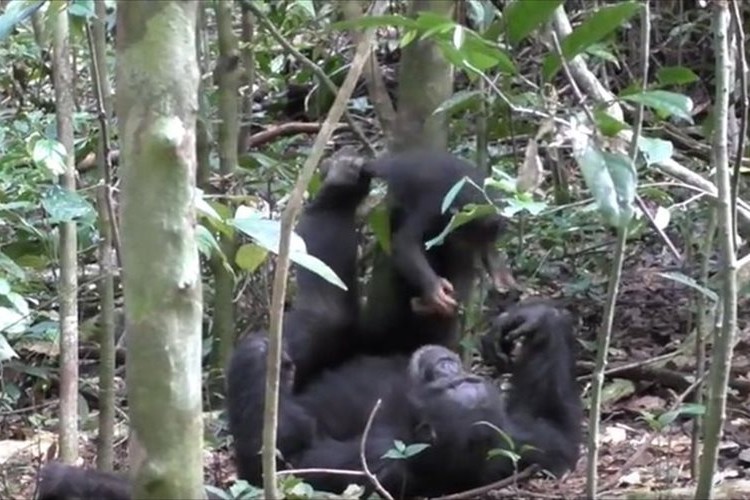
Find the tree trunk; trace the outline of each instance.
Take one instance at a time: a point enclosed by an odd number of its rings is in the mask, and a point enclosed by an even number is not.
[[[415,40],[403,49],[399,69],[399,91],[396,132],[394,139],[394,149],[403,150],[421,146],[442,149],[447,148],[448,130],[445,113],[433,114],[433,111],[451,95],[453,87],[453,67],[442,55],[439,48],[430,40]],[[413,15],[420,11],[429,11],[451,18],[456,2],[441,0],[412,0],[410,11]]]
[[[128,339],[127,384],[132,434],[131,439],[143,455],[136,460],[131,455],[131,468],[134,475],[133,498],[203,498],[202,482],[201,320],[202,315],[200,266],[195,235],[196,217],[194,203],[196,171],[195,128],[199,77],[195,46],[195,36],[198,2],[122,0],[117,5],[117,112],[121,145],[122,192],[123,278]]]
[[[78,367],[77,254],[77,237],[75,221],[68,221],[60,224],[60,278],[59,283],[60,305],[60,458],[65,463],[74,464],[78,457]],[[57,13],[53,36],[53,73],[55,96],[58,140],[66,149],[66,169],[64,174],[60,176],[60,183],[63,189],[75,192],[74,132],[73,125],[74,100],[73,71],[71,62],[68,9],[62,9]]]
[[[117,222],[112,219],[111,176],[107,157],[110,153],[108,133],[112,107],[111,94],[106,61],[106,35],[104,21],[106,17],[106,7],[103,0],[98,0],[95,5],[96,15],[91,21],[90,32],[93,84],[97,90],[96,95],[101,114],[100,135],[97,153],[97,160],[100,176],[100,183],[97,194],[100,238],[99,249],[100,278],[98,288],[101,307],[101,324],[99,374],[99,437],[97,447],[97,466],[99,470],[112,471],[113,455],[115,410],[114,391],[115,359],[115,321],[114,276],[115,264],[113,256],[114,247],[113,226]]]
[[[238,165],[239,112],[241,104],[239,98],[240,68],[240,58],[237,39],[232,30],[232,1],[220,0],[215,3],[219,46],[219,59],[215,71],[215,80],[218,84],[219,112],[218,139],[219,146],[220,174],[224,177],[230,177]],[[222,259],[216,258],[212,263],[215,282],[213,325],[211,334],[214,344],[217,348],[214,359],[214,366],[222,370],[226,365],[234,343],[235,332],[234,287],[234,274],[224,266]],[[236,239],[234,235],[221,234],[219,245],[230,266],[235,261]]]

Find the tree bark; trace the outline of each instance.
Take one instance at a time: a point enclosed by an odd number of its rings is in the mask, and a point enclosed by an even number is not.
[[[77,266],[77,237],[75,221],[68,221],[60,224],[60,277],[59,282],[60,304],[60,458],[65,463],[74,464],[78,457],[78,355]],[[56,16],[53,37],[53,75],[56,106],[57,133],[59,142],[64,146],[66,152],[65,171],[60,177],[60,184],[64,190],[75,191],[74,129],[73,124],[74,102],[73,70],[71,60],[69,22],[67,9],[60,9]]]
[[[128,336],[127,384],[131,423],[131,439],[143,455],[135,459],[131,454],[131,468],[134,475],[133,498],[203,498],[202,476],[201,325],[202,314],[200,265],[195,235],[196,216],[194,203],[196,170],[195,128],[199,77],[195,46],[198,2],[122,0],[117,5],[117,93],[116,106],[121,144],[122,193],[121,216],[123,243],[123,278]]]

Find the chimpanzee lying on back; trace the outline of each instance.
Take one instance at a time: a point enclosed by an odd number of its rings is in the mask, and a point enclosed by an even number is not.
[[[516,306],[496,320],[490,344],[504,345],[512,341],[521,341],[521,352],[514,365],[511,394],[504,398],[493,384],[481,377],[465,372],[457,355],[442,346],[431,345],[420,348],[409,358],[402,356],[381,357],[357,356],[311,381],[302,392],[295,392],[292,384],[294,365],[288,355],[284,358],[279,408],[278,439],[279,467],[362,470],[359,454],[363,428],[378,398],[384,401],[367,438],[366,458],[370,469],[393,496],[441,495],[484,485],[510,475],[514,469],[509,459],[501,455],[488,460],[489,450],[509,447],[504,439],[485,421],[501,429],[511,440],[520,457],[520,468],[535,462],[556,475],[573,467],[579,455],[581,407],[573,372],[573,326],[568,313],[548,303],[533,302]],[[238,462],[239,476],[257,485],[261,482],[260,455],[265,384],[266,336],[253,333],[239,344],[228,372],[228,409]],[[303,477],[318,490],[339,492],[351,483],[368,484],[364,477],[315,473]],[[426,450],[404,461],[382,458],[396,441],[430,444]]]
[[[498,214],[489,214],[472,220],[449,233],[440,245],[425,249],[425,243],[442,232],[450,221],[453,213],[470,204],[480,205],[488,203],[482,191],[484,176],[480,170],[464,160],[445,152],[416,150],[383,156],[367,163],[362,167],[368,176],[380,177],[386,182],[388,191],[387,200],[391,234],[391,256],[377,252],[361,328],[365,351],[385,355],[397,352],[408,354],[421,345],[435,343],[457,350],[459,340],[457,306],[468,299],[476,276],[476,265],[479,260],[490,274],[497,288],[515,284],[495,248],[495,243],[505,226],[505,220]],[[444,198],[451,188],[464,177],[470,179],[460,189],[445,214],[441,209]],[[396,335],[397,330],[406,334]]]

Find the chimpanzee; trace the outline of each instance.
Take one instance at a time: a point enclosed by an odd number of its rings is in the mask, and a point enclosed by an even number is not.
[[[37,500],[131,500],[132,496],[130,483],[127,478],[119,474],[81,468],[56,462],[49,462],[40,470]],[[217,500],[221,498],[210,491],[206,491],[208,500]]]
[[[319,191],[313,200],[306,205],[296,230],[304,241],[309,254],[320,258],[333,269],[346,286],[346,290],[333,286],[318,275],[300,266],[296,270],[297,292],[293,307],[284,315],[284,336],[288,342],[289,353],[295,360],[296,373],[295,379],[303,384],[314,376],[321,368],[334,366],[351,355],[355,340],[351,332],[358,322],[360,305],[356,274],[357,256],[357,230],[355,218],[357,207],[369,193],[371,178],[369,174],[362,172],[363,159],[349,149],[344,149],[322,163],[321,169],[323,181]]]
[[[491,339],[483,344],[488,347],[521,340],[521,349],[513,370],[510,394],[505,398],[491,382],[465,371],[457,354],[440,345],[423,346],[410,357],[394,355],[388,357],[356,356],[335,368],[323,372],[297,394],[292,388],[293,360],[284,358],[277,445],[286,463],[293,468],[316,468],[361,470],[359,451],[363,428],[378,398],[384,401],[366,441],[366,458],[370,469],[389,492],[396,496],[442,495],[484,485],[510,475],[514,470],[512,463],[502,455],[488,459],[489,450],[508,447],[507,441],[492,426],[499,428],[510,438],[514,451],[520,455],[520,468],[535,462],[556,475],[573,467],[579,455],[581,406],[574,377],[573,352],[573,325],[568,313],[549,304],[530,301],[514,307],[494,322]],[[240,477],[258,485],[260,481],[260,450],[265,383],[265,356],[267,339],[255,333],[240,342],[228,374],[228,406]],[[368,484],[364,477],[317,473],[303,476],[317,490],[340,491],[349,483]],[[396,441],[429,444],[425,450],[403,461],[382,458]]]
[[[468,162],[445,152],[415,150],[383,156],[365,164],[363,171],[386,181],[388,191],[387,199],[391,232],[391,256],[377,255],[362,324],[364,343],[368,352],[387,354],[393,352],[409,353],[421,345],[435,343],[457,350],[459,342],[457,305],[467,299],[476,276],[475,265],[478,257],[490,273],[496,286],[514,284],[495,249],[494,245],[506,223],[499,214],[490,214],[474,219],[451,232],[441,244],[426,250],[425,243],[440,233],[450,221],[452,214],[466,205],[487,203],[483,193],[470,183],[464,184],[445,213],[441,209],[444,197],[455,184],[465,177],[481,188],[483,184],[483,174]],[[393,331],[404,331],[405,335],[395,335]]]

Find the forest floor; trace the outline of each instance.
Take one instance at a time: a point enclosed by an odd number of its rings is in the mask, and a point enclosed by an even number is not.
[[[695,378],[694,348],[688,339],[689,324],[689,288],[657,274],[665,269],[661,251],[640,252],[626,261],[617,308],[609,367],[630,366],[608,379],[601,425],[602,442],[599,454],[599,489],[605,491],[601,498],[625,497],[648,498],[647,491],[671,490],[674,498],[683,497],[678,489],[693,484],[690,478],[691,418],[678,418],[671,424],[658,431],[643,418],[644,414],[658,415],[672,408]],[[750,354],[750,308],[745,300],[740,305],[740,340],[734,355],[731,382],[733,388],[728,401],[726,426],[719,459],[719,475],[723,482],[737,488],[719,497],[750,498],[750,490],[746,483],[750,475]],[[36,472],[40,464],[56,454],[54,429],[39,432],[28,427],[30,409],[13,414],[3,414],[0,427],[0,498],[33,498]],[[559,480],[540,478],[519,481],[515,486],[485,493],[484,498],[581,498],[585,490],[585,458],[583,454],[576,470]],[[601,323],[603,298],[581,297],[573,300],[571,307],[581,319],[579,373],[586,400],[594,351],[596,331]],[[232,485],[235,475],[230,453],[220,437],[219,445],[206,452],[204,458],[206,482],[222,488]],[[85,432],[82,463],[94,468],[95,449],[94,432]],[[121,429],[117,450],[117,465],[126,463],[126,432]],[[56,401],[51,401],[32,411],[55,413]],[[646,362],[675,351],[674,356],[659,363]]]

